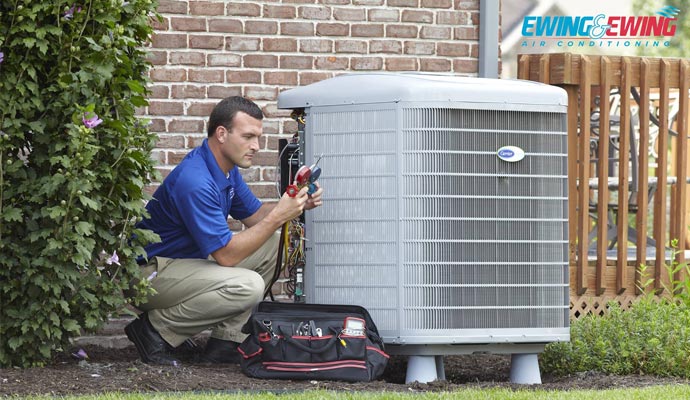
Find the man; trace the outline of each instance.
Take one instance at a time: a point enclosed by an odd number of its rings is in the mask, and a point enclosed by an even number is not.
[[[259,150],[263,114],[256,104],[241,97],[229,97],[217,104],[209,117],[208,136],[201,146],[191,151],[163,182],[147,206],[150,217],[140,223],[139,227],[157,232],[162,242],[147,245],[148,262],[143,268],[143,276],[148,277],[156,294],[148,298],[146,303],[139,306],[144,312],[124,329],[128,337],[135,344],[142,361],[149,363],[176,365],[178,361],[171,355],[171,349],[198,333],[210,328],[211,334],[201,359],[206,362],[221,363],[239,363],[237,345],[246,337],[240,331],[255,305],[262,299],[265,287],[270,283],[276,264],[279,236],[276,232],[284,223],[298,217],[302,212],[321,205],[322,188],[309,197],[305,187],[294,198],[284,195],[277,203],[263,204],[254,196],[240,175],[238,168],[251,167],[253,157]],[[241,221],[248,228],[233,235],[227,224],[228,215]]]

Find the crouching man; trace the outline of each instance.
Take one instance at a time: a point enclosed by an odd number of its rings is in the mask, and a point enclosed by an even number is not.
[[[150,284],[156,292],[138,307],[145,312],[124,328],[127,336],[135,345],[142,360],[147,363],[174,365],[178,363],[170,351],[189,338],[207,329],[211,329],[211,335],[201,357],[201,362],[222,363],[239,363],[237,346],[246,337],[240,330],[249,317],[252,309],[262,299],[265,288],[270,282],[276,265],[279,236],[276,232],[284,223],[297,217],[304,211],[321,205],[322,188],[309,197],[305,187],[294,198],[284,195],[277,203],[263,204],[254,196],[242,178],[238,168],[248,168],[259,149],[259,139],[262,134],[262,112],[256,104],[242,97],[231,97],[223,100],[213,109],[208,122],[208,136],[200,147],[193,149],[162,183],[147,206],[150,217],[139,224],[140,228],[149,229],[158,234],[163,241],[146,246],[148,263],[143,262],[143,276],[153,277]],[[228,228],[227,216],[241,221],[248,228],[234,235]]]

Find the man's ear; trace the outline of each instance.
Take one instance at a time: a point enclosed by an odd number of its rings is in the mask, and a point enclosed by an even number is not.
[[[216,128],[214,135],[220,143],[224,143],[229,133],[227,129],[224,126],[220,125]]]

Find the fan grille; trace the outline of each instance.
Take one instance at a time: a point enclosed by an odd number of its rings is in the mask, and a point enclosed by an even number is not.
[[[566,140],[565,113],[428,108],[368,109],[358,108],[340,112],[315,112],[310,118],[307,138],[314,154],[323,154],[321,183],[326,189],[325,206],[315,210],[309,222],[313,251],[310,301],[361,304],[370,310],[384,336],[402,337],[428,332],[452,334],[463,329],[563,328],[568,326],[568,266]],[[507,162],[497,158],[497,149],[509,145],[522,148],[527,155],[521,162]]]

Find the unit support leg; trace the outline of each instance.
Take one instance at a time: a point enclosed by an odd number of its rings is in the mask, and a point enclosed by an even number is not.
[[[541,380],[537,353],[519,354],[514,354],[511,355],[511,364],[510,379],[511,383],[526,384],[542,384]]]
[[[445,380],[445,373],[443,365],[443,356],[424,356],[417,355],[413,356],[409,356],[406,375],[406,385],[413,382],[428,383],[437,380]]]

